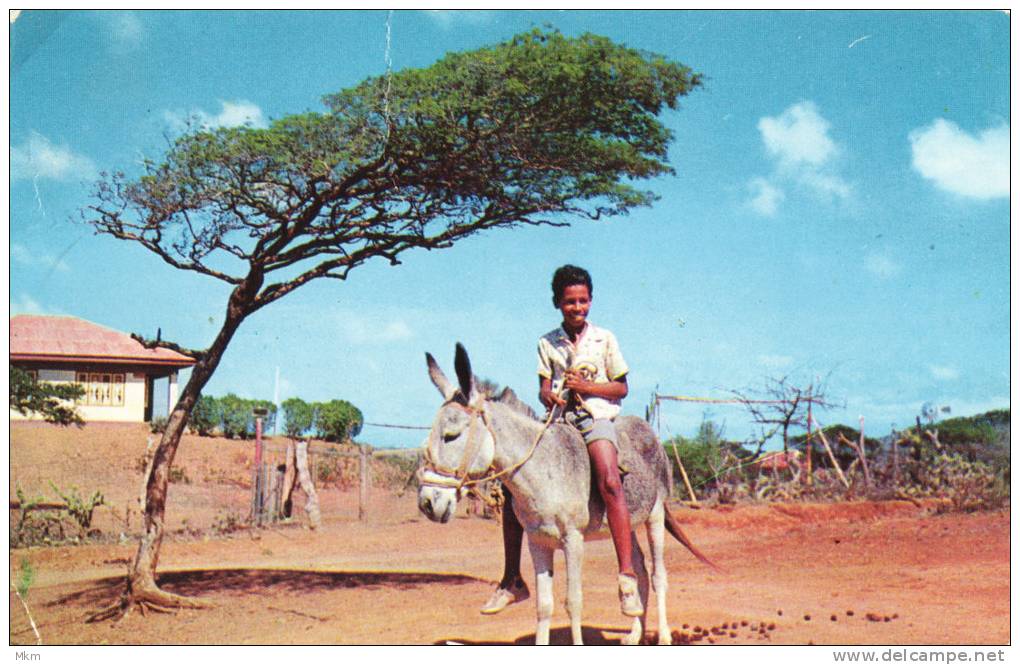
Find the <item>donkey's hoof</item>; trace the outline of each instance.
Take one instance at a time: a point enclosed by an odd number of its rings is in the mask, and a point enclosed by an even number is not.
[[[621,639],[621,645],[628,646],[636,646],[640,644],[642,635],[640,631],[633,631],[629,633]]]

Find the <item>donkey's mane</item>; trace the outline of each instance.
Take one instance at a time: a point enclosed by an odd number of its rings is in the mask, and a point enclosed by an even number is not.
[[[505,386],[498,396],[492,397],[493,401],[498,402],[508,407],[513,411],[534,420],[539,420],[536,412],[527,404],[518,398],[511,388]]]

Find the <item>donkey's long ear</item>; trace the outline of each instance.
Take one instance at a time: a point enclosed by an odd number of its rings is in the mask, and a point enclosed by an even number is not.
[[[474,390],[474,385],[470,362],[468,355],[464,347],[459,342],[456,344],[455,361],[455,368],[461,393],[469,404],[473,402],[476,396]]]
[[[426,352],[426,360],[430,379],[437,388],[445,401],[449,401],[457,390],[447,378],[439,367],[432,355]]]

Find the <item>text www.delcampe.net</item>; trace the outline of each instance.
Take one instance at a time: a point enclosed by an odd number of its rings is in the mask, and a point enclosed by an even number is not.
[[[891,648],[883,650],[857,651],[844,650],[833,652],[833,657],[835,662],[886,663],[963,663],[1005,662],[1005,650],[986,650],[968,651],[945,649],[938,650],[924,649]]]

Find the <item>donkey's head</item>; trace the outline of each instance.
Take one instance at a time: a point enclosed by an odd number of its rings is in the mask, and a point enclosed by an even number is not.
[[[429,376],[445,400],[437,414],[425,444],[425,464],[419,475],[419,494],[418,503],[420,511],[432,520],[444,523],[451,518],[455,510],[459,492],[470,479],[482,477],[491,465],[495,451],[495,440],[485,418],[484,409],[485,395],[476,388],[467,352],[459,342],[456,346],[455,364],[458,386],[454,385],[447,379],[432,356],[426,353]]]

